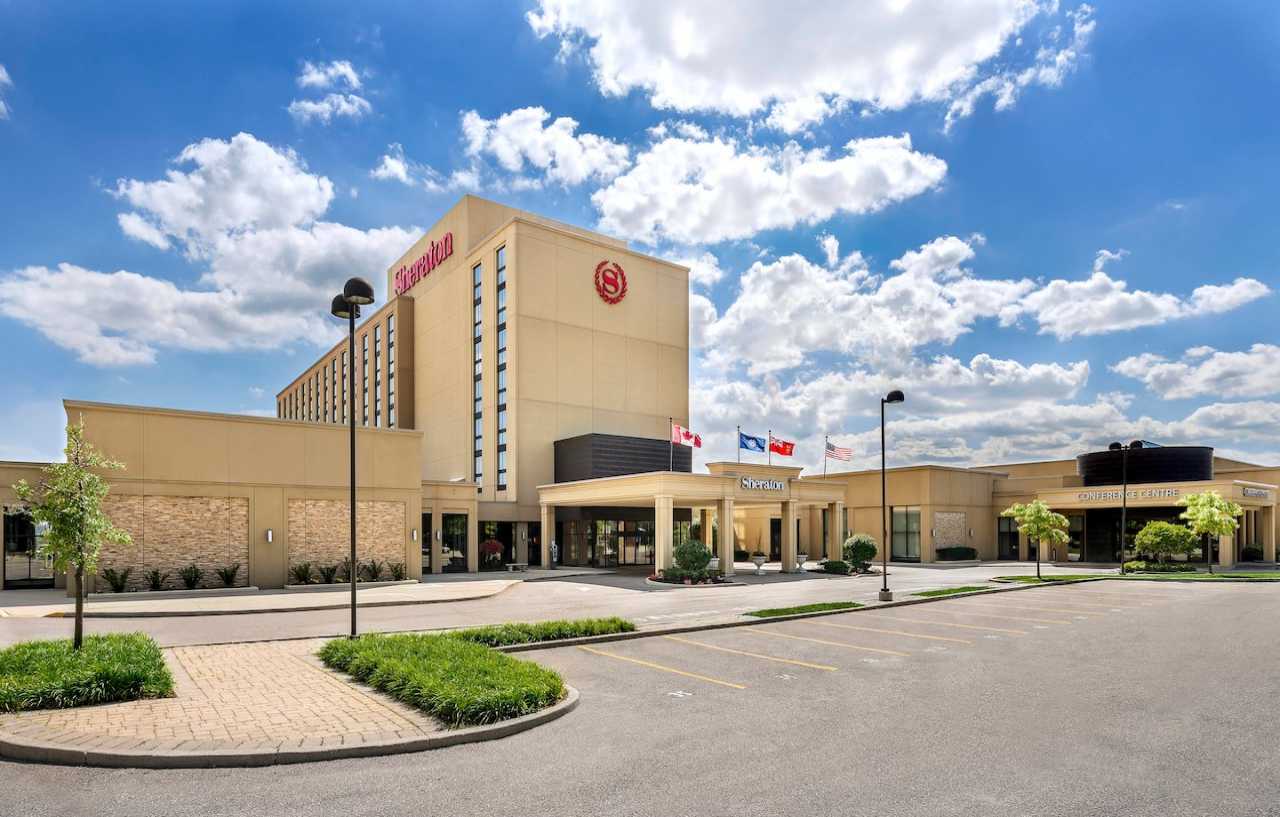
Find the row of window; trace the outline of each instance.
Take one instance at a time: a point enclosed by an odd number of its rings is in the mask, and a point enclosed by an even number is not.
[[[323,363],[291,392],[278,401],[277,414],[279,418],[303,421],[346,424],[348,420],[348,353],[344,351]],[[386,411],[383,410],[383,324],[379,323],[360,334],[359,345],[361,410],[360,421],[363,426],[395,428],[397,424],[395,405],[395,316],[391,313],[385,322],[387,363],[386,372]],[[374,400],[370,406],[370,334],[372,338]]]
[[[504,245],[495,251],[495,295],[497,311],[496,332],[496,434],[496,490],[506,490],[508,481],[507,427],[507,273],[506,250]],[[483,404],[485,392],[483,378],[483,263],[473,265],[473,478],[479,488],[483,480],[484,467],[483,446]]]

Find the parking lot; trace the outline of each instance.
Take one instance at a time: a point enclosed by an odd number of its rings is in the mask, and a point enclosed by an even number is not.
[[[120,814],[235,815],[264,813],[306,815],[452,814],[471,815],[845,815],[1277,815],[1280,798],[1276,644],[1280,642],[1280,593],[1277,586],[1099,582],[1065,587],[1046,587],[805,619],[520,653],[560,671],[582,694],[580,707],[562,719],[506,739],[418,754],[262,769],[169,771],[130,775],[115,770],[0,764],[0,782],[23,815]]]

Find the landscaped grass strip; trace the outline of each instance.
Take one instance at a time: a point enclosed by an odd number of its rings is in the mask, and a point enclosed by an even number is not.
[[[149,698],[168,697],[173,694],[173,680],[159,648],[151,638],[140,633],[86,636],[81,651],[73,651],[71,639],[33,641],[20,643],[0,651],[0,711],[9,712],[36,709],[63,708]]]
[[[988,590],[990,588],[983,586],[963,586],[959,587],[955,587],[917,592],[912,595],[922,597],[934,597]]]
[[[1068,583],[1090,579],[1100,579],[1126,581],[1194,581],[1210,582],[1239,581],[1276,582],[1280,581],[1280,571],[1261,572],[1189,573],[1134,574],[1128,573],[1122,576],[1117,573],[1101,574],[1079,574],[1067,576],[1046,576],[1039,580],[1033,576],[1002,576],[996,578],[1002,581],[1025,583]]]
[[[457,638],[492,647],[506,646],[635,631],[636,627],[632,622],[618,617],[608,617],[529,623],[511,623],[470,628],[447,633],[450,637]]]
[[[832,602],[816,603],[780,608],[769,608],[746,613],[746,615],[764,618],[814,612],[819,612],[857,608],[864,606],[856,602]]]
[[[326,666],[342,671],[408,705],[421,709],[451,728],[492,723],[536,712],[560,701],[567,692],[558,673],[529,661],[520,660],[477,643],[447,635],[413,634],[373,634],[354,639],[337,639],[327,642],[318,654]]]

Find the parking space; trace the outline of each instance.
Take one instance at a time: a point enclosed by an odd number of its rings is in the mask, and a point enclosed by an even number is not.
[[[1013,592],[942,599],[922,604],[856,610],[837,615],[772,622],[680,635],[662,636],[542,652],[539,659],[565,670],[570,683],[607,684],[611,693],[632,697],[658,696],[678,701],[707,696],[733,703],[749,696],[787,694],[790,687],[800,686],[808,694],[837,696],[870,675],[903,671],[946,675],[948,662],[963,660],[998,661],[1023,654],[1031,645],[1080,644],[1119,628],[1142,628],[1144,621],[1157,622],[1166,608],[1186,603],[1208,604],[1223,591],[1204,587],[1154,587],[1144,584],[1097,583],[1072,586],[1030,588]]]

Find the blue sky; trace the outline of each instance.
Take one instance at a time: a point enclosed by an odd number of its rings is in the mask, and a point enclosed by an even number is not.
[[[1073,454],[1118,437],[1213,444],[1229,454],[1280,464],[1280,333],[1274,328],[1280,287],[1274,194],[1280,174],[1276,141],[1280,10],[1270,3],[1083,4],[1002,0],[870,4],[764,3],[726,20],[710,4],[675,0],[655,10],[551,0],[540,3],[129,4],[0,2],[0,343],[9,351],[4,405],[0,407],[0,459],[47,459],[60,449],[61,397],[225,411],[272,411],[274,393],[334,337],[323,298],[352,270],[382,282],[384,266],[466,191],[629,238],[638,248],[694,264],[691,423],[708,440],[703,459],[731,455],[734,425],[799,441],[797,464],[817,466],[824,433],[856,450],[855,466],[875,459],[877,396],[895,384],[909,393],[891,428],[898,461],[984,463]]]

